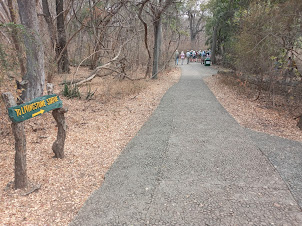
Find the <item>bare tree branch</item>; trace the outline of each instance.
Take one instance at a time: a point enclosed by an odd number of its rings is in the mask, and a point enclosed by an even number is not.
[[[120,55],[122,50],[127,43],[135,37],[136,37],[136,34],[134,35],[120,46],[120,48],[116,56],[109,61],[103,65],[97,67],[90,73],[88,77],[74,84],[74,85],[79,86],[85,83],[90,81],[96,76],[97,72],[103,68],[104,68],[108,67],[111,63],[117,60]],[[75,73],[74,76],[76,75]]]

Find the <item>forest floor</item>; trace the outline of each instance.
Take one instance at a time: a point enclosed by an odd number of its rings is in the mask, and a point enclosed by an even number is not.
[[[180,69],[175,68],[168,72],[160,75],[158,80],[140,80],[134,82],[127,80],[121,82],[110,77],[106,78],[97,78],[87,86],[83,86],[80,90],[82,98],[69,99],[60,95],[64,105],[70,109],[66,115],[68,131],[65,147],[65,159],[54,159],[51,147],[56,138],[57,130],[55,122],[50,113],[25,121],[27,144],[27,162],[28,176],[31,183],[41,186],[39,190],[25,196],[21,190],[14,191],[9,184],[14,178],[14,141],[4,104],[0,101],[0,169],[0,224],[15,225],[25,224],[32,225],[67,225],[75,215],[93,191],[101,185],[105,174],[125,146],[135,135],[157,106],[167,89],[177,82],[180,76]],[[219,74],[205,79],[206,83],[226,110],[244,127],[302,142],[302,132],[296,125],[297,121],[283,107],[275,108],[270,107],[264,96],[254,100],[248,97],[236,83],[224,80]],[[54,77],[55,93],[62,93],[63,87],[58,84],[65,80],[70,79],[71,75],[63,75]],[[14,82],[4,80],[0,87],[0,92],[14,91]],[[84,77],[87,73],[86,69],[81,69],[80,74]],[[87,95],[95,92],[91,100],[86,100]]]
[[[243,85],[233,77],[227,78],[222,75],[218,74],[204,79],[206,83],[218,100],[223,106],[235,119],[242,126],[253,130],[285,138],[302,142],[302,131],[297,126],[297,121],[296,116],[302,114],[302,103],[291,101],[291,103],[287,102],[282,96],[275,96],[275,107],[273,107],[271,98],[267,92],[261,92],[258,98],[254,97],[258,95],[255,91]]]
[[[102,183],[106,172],[121,152],[125,146],[135,135],[157,106],[168,88],[178,81],[181,73],[179,69],[175,68],[165,73],[160,74],[158,80],[143,80],[133,81],[127,80],[119,81],[110,77],[94,79],[89,85],[80,88],[81,98],[68,99],[62,95],[63,86],[58,84],[71,78],[72,73],[68,75],[55,76],[53,83],[55,84],[55,93],[59,93],[64,105],[70,110],[66,114],[68,130],[65,146],[65,159],[54,159],[51,147],[56,138],[57,130],[55,121],[50,113],[25,121],[27,145],[27,171],[30,182],[36,186],[41,186],[38,190],[26,196],[22,190],[13,190],[11,186],[14,175],[14,140],[11,130],[9,121],[4,104],[0,100],[0,138],[0,225],[67,225],[75,215],[93,191],[97,189]],[[0,93],[9,91],[14,93],[15,86],[14,81],[4,80],[0,87]],[[90,72],[82,67],[76,79],[81,79]],[[134,77],[140,77],[139,72]]]

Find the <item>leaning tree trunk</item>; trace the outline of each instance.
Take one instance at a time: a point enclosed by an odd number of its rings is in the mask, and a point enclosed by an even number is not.
[[[69,63],[68,52],[66,47],[65,49],[66,43],[66,34],[64,22],[64,1],[62,0],[56,0],[56,4],[57,24],[57,36],[58,36],[56,49],[57,61],[58,73],[68,73],[70,72]]]
[[[39,36],[39,27],[36,9],[35,1],[29,0],[17,0],[18,4],[20,17],[21,21],[25,28],[24,37],[24,41],[26,49],[27,67],[27,71],[23,78],[24,82],[27,83],[27,87],[22,93],[21,97],[23,101],[28,101],[37,97],[43,95],[44,83],[45,83],[44,60],[44,54],[43,45],[41,40]]]
[[[161,30],[161,17],[159,17],[154,23],[154,44],[153,59],[153,63],[152,78],[157,80],[158,68],[160,57],[161,39],[162,28]]]

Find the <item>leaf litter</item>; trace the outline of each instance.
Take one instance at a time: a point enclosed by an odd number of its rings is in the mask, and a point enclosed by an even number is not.
[[[14,140],[4,104],[0,101],[0,119],[1,123],[0,132],[0,225],[66,225],[70,222],[93,191],[100,187],[104,179],[105,174],[126,145],[135,135],[156,108],[167,89],[177,82],[180,77],[180,69],[174,68],[168,72],[160,74],[157,80],[124,81],[120,82],[108,77],[104,79],[97,78],[89,84],[89,89],[96,91],[92,100],[78,99],[68,99],[60,95],[64,106],[70,110],[65,114],[68,128],[65,146],[65,159],[55,159],[51,147],[56,138],[57,130],[55,121],[50,113],[46,113],[36,118],[25,121],[25,125],[27,144],[27,172],[31,187],[30,193],[12,189],[12,182],[14,178]],[[0,87],[0,93],[14,90],[13,81],[8,81]],[[56,76],[55,81],[55,93],[60,93],[63,89],[58,84],[62,81],[62,77]],[[86,87],[82,87],[81,92],[85,93]]]
[[[217,74],[204,79],[210,89],[222,105],[235,119],[241,126],[257,131],[293,140],[302,142],[302,131],[297,126],[297,119],[282,105],[278,108],[270,107],[267,98],[268,94],[264,93],[262,94],[267,96],[255,100],[255,98],[250,98],[238,89],[248,89],[245,87],[234,87],[234,84],[228,86],[224,81],[222,75]],[[282,104],[283,98],[275,96],[281,100],[278,102]],[[302,109],[295,109],[302,113]]]

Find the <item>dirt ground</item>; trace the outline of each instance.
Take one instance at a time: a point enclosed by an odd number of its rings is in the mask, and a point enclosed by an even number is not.
[[[272,102],[268,97],[268,93],[262,92],[258,99],[250,95],[253,91],[243,86],[233,78],[229,78],[234,81],[227,80],[221,75],[214,75],[205,79],[205,81],[218,100],[230,114],[234,117],[236,121],[244,127],[252,129],[256,131],[262,132],[285,138],[302,142],[302,131],[297,126],[297,119],[295,119],[295,114],[297,115],[302,114],[302,105],[298,103],[297,106],[287,105],[282,96],[275,96],[276,102],[276,107],[272,107]],[[295,111],[289,111],[293,109]]]
[[[85,86],[80,89],[81,99],[69,99],[60,95],[64,105],[70,109],[66,115],[68,131],[65,147],[65,159],[54,159],[51,147],[56,138],[57,131],[56,124],[50,113],[25,121],[27,145],[27,167],[29,180],[32,184],[41,186],[39,190],[25,196],[23,191],[10,189],[9,183],[14,179],[14,139],[11,132],[10,123],[3,103],[1,101],[0,122],[0,137],[0,225],[67,225],[75,215],[91,193],[101,185],[106,172],[125,146],[138,131],[154,110],[167,89],[177,82],[180,76],[180,69],[173,69],[166,73],[160,74],[158,80],[148,80],[132,81],[126,80],[121,82],[111,77],[94,79],[90,86]],[[55,93],[61,93],[63,86],[57,85],[63,81],[70,79],[71,75],[55,76],[54,82],[55,86]],[[14,92],[14,81],[4,80],[0,88],[1,93],[9,91]],[[80,70],[77,80],[87,74],[84,68]],[[94,93],[91,100],[85,100],[89,93]]]

